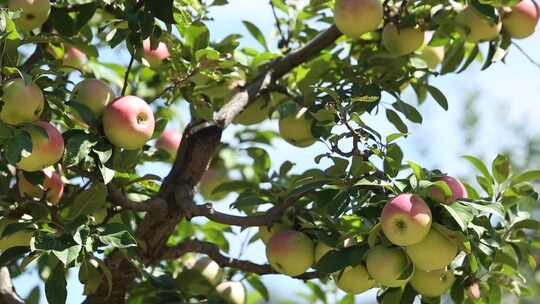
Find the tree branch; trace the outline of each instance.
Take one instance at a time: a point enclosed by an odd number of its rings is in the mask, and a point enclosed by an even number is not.
[[[106,187],[108,188],[109,198],[111,202],[115,203],[124,209],[127,209],[139,212],[146,212],[157,209],[166,210],[167,206],[166,207],[166,202],[161,199],[157,197],[157,198],[150,199],[144,202],[136,202],[132,201],[125,196],[120,190],[110,184]]]
[[[164,253],[164,259],[176,259],[187,253],[202,253],[207,255],[221,267],[229,267],[247,272],[261,275],[272,274],[280,274],[267,264],[259,264],[244,260],[231,258],[222,254],[218,246],[212,243],[203,241],[193,240],[187,240],[174,247],[169,247]],[[293,278],[304,280],[308,280],[318,278],[318,272],[307,272],[303,274]]]
[[[11,304],[20,304],[25,303],[16,292],[14,287],[12,283],[9,271],[7,267],[0,267],[0,303]]]

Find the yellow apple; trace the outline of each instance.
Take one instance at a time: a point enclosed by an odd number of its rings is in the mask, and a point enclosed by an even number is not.
[[[292,145],[299,147],[307,147],[315,143],[315,139],[313,136],[311,129],[313,122],[311,119],[306,117],[305,111],[301,110],[296,115],[290,115],[279,120],[279,132],[282,138]]]
[[[339,275],[337,275],[337,287],[342,290],[350,294],[359,294],[364,292],[375,286],[375,280],[372,279],[364,266],[362,264],[353,267],[351,266],[346,267],[344,271]]]
[[[316,246],[315,247],[315,263],[319,262],[320,259],[330,251],[335,249],[322,242],[317,242]]]
[[[392,55],[397,56],[401,56],[409,54],[420,48],[422,46],[424,39],[424,33],[416,27],[399,28],[393,23],[389,23],[384,26],[382,37],[382,42],[384,46]]]
[[[207,279],[212,285],[217,285],[221,280],[223,276],[223,271],[221,267],[217,263],[211,259],[207,257],[202,257],[196,261],[192,268],[193,269],[199,271],[203,277]]]
[[[3,93],[1,97],[3,101],[0,114],[0,119],[5,123],[16,126],[36,121],[40,116],[44,108],[44,97],[40,88],[36,85],[32,83],[27,85],[23,79],[14,79],[6,82],[2,87]]]
[[[467,35],[467,41],[472,42],[477,42],[484,41],[493,40],[498,37],[502,27],[502,22],[495,23],[490,20],[485,16],[476,11],[472,6],[468,6],[459,12],[455,20],[469,31]]]
[[[335,18],[335,24],[342,33],[352,38],[358,38],[366,33],[374,31],[379,28],[383,20],[383,6],[381,0],[336,0],[334,12]]]
[[[455,280],[454,273],[450,270],[435,270],[428,272],[416,269],[410,281],[411,286],[420,294],[427,297],[437,297],[442,295],[448,291],[452,286]]]
[[[366,260],[366,264],[369,275],[378,283],[386,287],[399,287],[405,285],[408,281],[400,279],[402,275],[409,267],[409,261],[405,253],[402,249],[395,247],[386,247],[379,245],[369,249]]]
[[[430,271],[443,268],[449,265],[457,254],[458,248],[457,243],[447,238],[435,229],[431,229],[427,236],[420,242],[406,247],[406,251],[412,262],[416,268],[425,271]]]
[[[15,10],[22,9],[22,15],[18,18],[14,20],[16,24],[19,28],[23,30],[28,31],[41,27],[45,23],[49,16],[51,9],[51,5],[49,0],[8,0],[8,6],[10,10]]]
[[[216,288],[216,290],[221,297],[225,300],[227,304],[244,304],[246,301],[246,292],[244,286],[238,282],[227,281],[219,284]]]

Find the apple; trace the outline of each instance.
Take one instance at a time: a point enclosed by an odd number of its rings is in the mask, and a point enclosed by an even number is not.
[[[346,267],[342,273],[337,275],[337,282],[336,284],[338,288],[350,294],[359,294],[364,292],[375,286],[375,282],[370,276],[365,266],[360,264],[356,266],[350,266]]]
[[[216,288],[217,293],[229,304],[244,304],[246,301],[246,292],[244,286],[238,282],[227,281],[219,284]]]
[[[476,300],[480,299],[481,295],[481,291],[480,286],[478,281],[475,281],[467,287],[467,297],[472,300]]]
[[[274,223],[270,226],[263,226],[259,227],[258,232],[260,238],[263,243],[267,244],[270,238],[276,233],[280,231],[288,229],[289,228],[285,225],[281,223]]]
[[[446,199],[444,194],[442,190],[435,186],[430,187],[428,191],[430,197],[436,201],[442,203],[449,204],[464,198],[468,198],[468,193],[465,187],[460,181],[453,177],[449,176],[444,176],[437,179],[443,181],[447,184],[450,189],[452,193],[451,197]]]
[[[47,122],[39,121],[32,124],[36,127],[41,128],[46,132],[47,136],[44,136],[43,131],[36,130],[36,128],[32,128],[28,131],[31,137],[32,145],[32,150],[30,155],[22,158],[17,165],[21,170],[32,172],[41,170],[58,162],[62,157],[64,150],[64,141],[62,135],[54,126]]]
[[[164,42],[159,42],[156,48],[152,50],[150,38],[148,38],[143,41],[144,58],[147,60],[151,67],[159,67],[165,59],[169,58],[170,54],[167,46]]]
[[[239,124],[246,125],[252,125],[260,123],[269,117],[270,100],[260,97],[250,104],[240,113],[234,118],[234,122]]]
[[[156,142],[155,146],[159,149],[166,151],[171,157],[171,158],[175,158],[178,148],[179,147],[181,142],[182,136],[181,134],[175,131],[171,130],[165,130]]]
[[[66,52],[64,54],[62,62],[63,66],[68,67],[68,71],[72,71],[72,68],[79,69],[83,69],[88,59],[87,58],[86,54],[77,48],[73,47],[68,47]]]
[[[17,126],[20,125],[38,120],[44,108],[44,97],[42,91],[37,85],[32,83],[27,85],[23,79],[15,79],[7,82],[2,86],[3,93],[2,97],[3,103],[0,114],[0,119],[4,122],[8,124]]]
[[[46,197],[48,201],[54,204],[57,204],[63,196],[64,189],[64,185],[61,176],[50,167],[43,169],[44,180],[42,185],[35,185],[33,184],[25,178],[23,173],[21,172],[18,173],[18,187],[21,197],[27,197],[41,199],[46,191]]]
[[[336,0],[334,12],[335,18],[335,24],[342,33],[352,38],[358,38],[366,33],[374,31],[380,26],[383,20],[383,6],[381,0]]]
[[[400,194],[385,205],[382,211],[381,218],[381,227],[386,237],[394,244],[400,246],[406,246],[418,243],[423,240],[430,230],[432,219],[432,215],[430,209],[422,198],[414,194]]]
[[[409,266],[409,260],[403,250],[397,247],[387,247],[379,245],[369,249],[366,259],[366,264],[369,275],[378,283],[386,287],[399,287],[404,285],[408,282],[405,280],[400,280],[400,278]]]
[[[502,27],[502,22],[495,23],[490,20],[477,11],[472,6],[468,6],[459,12],[455,20],[469,31],[466,38],[470,42],[476,42],[492,40],[498,37]]]
[[[445,48],[442,46],[435,47],[429,46],[424,46],[420,51],[419,57],[424,61],[429,69],[434,70],[444,59],[445,52]]]
[[[292,145],[299,147],[307,147],[315,143],[315,139],[313,136],[311,129],[313,121],[305,116],[305,111],[299,111],[297,114],[284,117],[279,120],[279,132],[282,138]]]
[[[316,246],[315,247],[315,263],[319,262],[320,259],[330,251],[335,249],[322,242],[317,242]]]
[[[106,109],[103,115],[103,125],[105,134],[109,141],[115,146],[129,150],[134,150],[143,147],[147,141],[151,138],[154,131],[155,124],[153,112],[148,104],[140,98],[135,96],[126,96],[115,99]]]
[[[211,259],[207,257],[202,257],[196,261],[192,268],[193,269],[199,271],[203,277],[207,279],[212,285],[217,285],[221,280],[223,276],[223,271],[221,267],[217,263]]]
[[[428,272],[416,269],[410,281],[411,286],[421,295],[427,297],[438,297],[442,295],[448,291],[452,286],[455,280],[454,273],[450,270],[436,270]]]
[[[291,276],[296,276],[302,274],[314,264],[314,245],[312,241],[308,236],[301,232],[290,230],[283,230],[274,234],[269,240],[266,249],[266,255],[272,268],[281,273]]]
[[[8,249],[13,247],[24,246],[30,246],[30,242],[33,235],[30,231],[20,230],[16,232],[5,237],[0,239],[0,251],[4,251]],[[4,217],[0,221],[0,237],[7,226],[11,224],[16,223],[16,221]]]
[[[49,16],[51,9],[51,5],[49,0],[9,0],[8,4],[9,10],[22,10],[22,15],[18,18],[14,20],[17,26],[21,29],[26,31],[30,31],[37,28],[41,27],[47,20]]]
[[[72,98],[76,101],[84,105],[90,109],[93,113],[97,115],[101,115],[108,105],[114,98],[114,94],[110,88],[106,84],[100,80],[94,79],[85,79],[77,84],[74,88],[72,92]]]
[[[456,242],[447,238],[441,233],[434,229],[431,229],[427,236],[420,242],[406,247],[406,251],[412,262],[416,268],[425,271],[430,271],[438,269],[442,269],[450,264],[458,252],[458,247]]]
[[[399,28],[393,23],[389,23],[384,26],[382,36],[382,43],[387,50],[394,56],[401,56],[406,55],[413,52],[421,47],[424,41],[424,33],[416,27]]]
[[[229,181],[229,178],[227,172],[224,168],[214,168],[210,167],[204,174],[201,179],[199,184],[199,188],[200,192],[204,199],[212,201],[218,201],[223,199],[229,194],[226,192],[220,192],[214,193],[214,190],[223,183]]]
[[[521,39],[531,36],[535,31],[536,26],[540,17],[540,8],[534,0],[522,0],[514,6],[509,8],[507,7],[503,8],[502,18],[503,28],[512,38]]]

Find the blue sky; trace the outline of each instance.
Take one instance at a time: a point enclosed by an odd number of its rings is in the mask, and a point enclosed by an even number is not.
[[[527,126],[524,132],[539,133],[540,124],[536,123],[540,114],[540,69],[530,64],[528,60],[513,47],[506,64],[497,64],[486,71],[480,72],[480,64],[475,64],[467,72],[457,75],[452,74],[433,81],[448,97],[450,104],[449,112],[444,112],[431,98],[419,109],[425,118],[422,126],[409,124],[412,135],[400,141],[407,160],[412,160],[429,168],[438,168],[453,175],[464,176],[471,172],[468,164],[459,157],[465,154],[480,155],[489,160],[504,149],[520,150],[520,144],[501,121],[508,121],[518,123],[523,123]],[[245,46],[256,46],[257,44],[248,34],[240,21],[247,20],[257,24],[266,35],[275,38],[269,40],[272,45],[277,44],[273,30],[274,21],[267,1],[231,0],[231,4],[214,10],[211,15],[215,20],[209,24],[212,38],[217,40],[233,32],[240,32],[246,37],[242,41]],[[327,148],[322,144],[318,143],[307,149],[298,149],[280,140],[270,151],[274,168],[279,168],[280,164],[286,160],[291,160],[297,164],[296,170],[300,171],[317,165],[311,160]],[[474,92],[479,92],[477,105],[487,118],[481,129],[480,139],[471,146],[465,145],[459,121],[462,116],[463,102],[467,96]],[[301,282],[284,276],[271,275],[263,279],[270,285],[271,295],[291,297],[298,291],[306,290]],[[25,295],[38,283],[36,271],[17,277],[14,283],[20,294]],[[533,57],[540,61],[540,34],[536,33],[532,38],[516,42]],[[69,281],[68,290],[68,303],[79,303],[83,300],[82,289],[74,272]],[[258,243],[245,252],[243,257],[262,263],[266,261],[262,244]],[[111,62],[128,62],[125,53],[114,50],[101,53],[100,61]],[[384,134],[394,132],[393,127],[378,117],[366,119],[373,126]],[[164,164],[153,164],[140,168],[141,172],[151,172],[163,176],[167,174],[169,167]],[[372,291],[357,298],[364,303],[372,303],[375,299]],[[238,244],[243,239],[243,235],[229,239],[233,245],[233,256],[238,250]],[[277,130],[277,121],[265,122],[261,127]],[[181,116],[180,120],[186,121],[187,106],[183,105],[178,110]],[[414,95],[409,90],[404,97],[406,101],[416,103]],[[234,127],[225,131],[224,140],[230,140],[235,130]],[[218,209],[229,211],[226,202],[218,205]],[[46,303],[43,292],[41,303]],[[300,303],[300,299],[294,301]]]

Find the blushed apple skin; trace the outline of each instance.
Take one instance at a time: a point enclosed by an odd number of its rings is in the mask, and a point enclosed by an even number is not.
[[[418,243],[423,240],[430,230],[432,219],[431,210],[422,198],[414,194],[400,194],[385,205],[381,215],[381,227],[386,237],[394,244],[400,246],[406,246]]]
[[[178,148],[179,147],[181,142],[182,136],[181,134],[175,131],[171,130],[165,130],[156,142],[156,148],[166,151],[170,155],[174,158],[176,156]]]
[[[397,26],[393,23],[389,23],[384,26],[382,37],[382,42],[384,46],[392,55],[397,56],[401,56],[409,54],[413,52],[421,47],[424,41],[424,33],[420,30],[416,28],[412,27],[406,28],[401,28],[398,30]]]
[[[467,293],[466,293],[468,298],[474,301],[480,299],[481,295],[481,291],[480,284],[476,281],[467,287]]]
[[[43,170],[44,178],[43,184],[41,187],[33,184],[28,181],[20,171],[18,177],[18,185],[19,191],[22,197],[29,197],[39,199],[43,198],[44,190],[47,194],[46,197],[48,201],[54,204],[57,204],[63,196],[64,188],[64,184],[60,175],[51,168],[47,168]]]
[[[502,21],[504,30],[514,39],[522,39],[531,36],[535,31],[540,15],[540,8],[536,2],[532,0],[523,0],[511,8],[503,8]]]
[[[352,38],[358,38],[366,33],[374,31],[380,26],[383,20],[383,6],[381,0],[336,0],[335,9],[334,8],[335,23],[339,30],[344,34]]]
[[[21,159],[17,165],[22,170],[30,172],[38,171],[57,163],[62,157],[64,150],[64,141],[62,135],[54,126],[47,122],[39,121],[33,124],[44,129],[48,136],[47,138],[40,132],[36,130],[30,129],[29,132],[32,142],[32,151],[30,155]]]
[[[296,276],[302,274],[314,264],[314,244],[308,236],[301,232],[290,230],[282,230],[273,235],[268,242],[266,249],[266,254],[272,268],[281,273],[291,276]]]
[[[458,250],[457,243],[447,238],[435,229],[431,229],[427,236],[419,243],[412,245],[406,247],[406,251],[416,269],[427,271],[431,271],[444,268],[450,264],[457,254]]]
[[[322,242],[317,242],[316,246],[315,247],[315,263],[319,262],[320,259],[330,251],[335,249]]]
[[[165,59],[167,59],[170,55],[167,45],[163,42],[159,42],[156,49],[152,49],[151,46],[150,38],[148,38],[143,41],[144,58],[147,60],[151,67],[159,67]]]
[[[281,223],[275,223],[270,226],[260,226],[258,230],[259,236],[261,240],[263,243],[268,244],[269,239],[276,233],[283,230],[286,230],[288,227]]]
[[[379,245],[369,249],[366,260],[366,265],[369,275],[378,283],[387,287],[399,287],[407,283],[406,281],[398,279],[410,264],[405,253],[400,248],[394,247],[390,248]]]
[[[375,286],[375,281],[370,276],[365,266],[361,264],[353,267],[348,266],[338,278],[336,284],[338,288],[350,294],[359,294],[364,292],[370,289]]]
[[[280,119],[279,122],[279,132],[282,138],[292,145],[303,148],[303,147],[307,147],[315,143],[315,139],[312,134],[311,127],[313,123],[311,119],[306,118],[305,115],[290,115]]]
[[[470,31],[467,36],[467,41],[472,42],[488,41],[497,38],[502,28],[502,24],[500,21],[496,24],[493,23],[485,17],[484,17],[479,13],[472,7],[469,6],[459,12],[456,18],[457,22],[466,27]]]
[[[223,270],[216,262],[211,259],[207,257],[202,257],[196,261],[192,268],[200,272],[202,276],[206,278],[212,285],[216,285],[222,280],[223,274]]]
[[[79,48],[72,47],[68,47],[67,51],[64,54],[62,62],[63,66],[70,68],[83,69],[83,68],[86,63],[88,59],[85,53],[78,49]]]
[[[449,176],[444,176],[437,179],[443,181],[447,184],[453,194],[450,198],[446,199],[444,193],[440,189],[433,185],[428,191],[431,198],[436,201],[442,203],[449,204],[461,199],[465,199],[468,198],[468,194],[467,190],[463,184],[457,179],[453,177]]]
[[[33,84],[26,85],[23,79],[17,79],[9,81],[3,85],[3,92],[2,99],[4,102],[0,114],[0,119],[5,123],[16,126],[36,121],[40,116],[44,108],[44,97],[42,91],[37,85]]]
[[[51,9],[51,5],[49,0],[9,0],[8,4],[9,10],[13,10],[22,9],[22,15],[18,18],[14,20],[17,26],[21,29],[26,31],[30,31],[37,28],[41,27],[45,23],[49,16]]]
[[[244,304],[246,301],[246,292],[244,286],[238,282],[227,281],[219,284],[216,288],[217,293],[221,295],[225,301],[229,304]]]
[[[448,291],[452,286],[455,280],[455,274],[450,270],[436,270],[427,272],[420,270],[415,270],[414,274],[410,281],[411,286],[420,294],[427,297],[437,297],[442,295]]]
[[[85,79],[77,84],[74,88],[72,92],[72,98],[78,102],[85,105],[87,107],[97,116],[101,115],[106,108],[114,98],[114,94],[112,90],[103,81],[96,79]]]
[[[135,96],[124,96],[113,101],[105,110],[103,116],[103,124],[105,135],[113,145],[128,150],[134,150],[143,147],[147,141],[151,138],[155,127],[155,122],[153,113],[149,105],[143,100]]]

